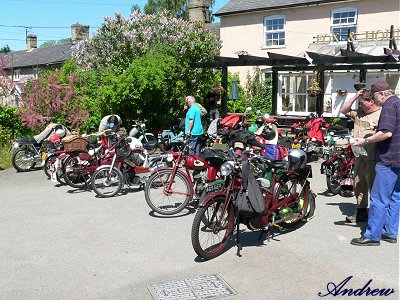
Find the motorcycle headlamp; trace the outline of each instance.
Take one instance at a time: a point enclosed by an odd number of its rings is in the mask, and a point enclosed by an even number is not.
[[[222,176],[227,176],[231,174],[233,170],[233,165],[228,162],[226,162],[221,165],[220,170]]]

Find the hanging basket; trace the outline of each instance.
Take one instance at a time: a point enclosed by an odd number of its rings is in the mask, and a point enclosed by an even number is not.
[[[344,89],[340,89],[340,88],[336,90],[337,94],[341,96],[346,96],[347,92],[348,91]]]
[[[319,89],[315,89],[310,87],[310,88],[307,89],[307,94],[311,97],[317,97],[317,95],[318,95],[320,91]]]

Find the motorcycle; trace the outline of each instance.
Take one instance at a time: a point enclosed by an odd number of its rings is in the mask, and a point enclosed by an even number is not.
[[[144,187],[145,181],[145,174],[150,173],[150,159],[147,150],[151,151],[157,147],[157,141],[155,140],[150,141],[142,146],[141,142],[137,139],[123,135],[117,135],[115,144],[113,144],[111,148],[108,149],[111,155],[101,161],[101,166],[97,168],[91,177],[91,187],[96,194],[101,197],[111,197],[119,193],[125,184],[129,185],[134,184],[139,185],[140,189]],[[152,161],[153,165],[157,163],[157,161]]]
[[[167,159],[174,166],[168,167],[160,168],[152,172],[145,186],[145,197],[147,203],[153,211],[163,215],[171,215],[176,214],[183,210],[194,198],[198,199],[211,192],[222,188],[223,182],[219,177],[219,168],[225,159],[225,155],[221,151],[217,151],[207,148],[202,151],[199,156],[189,154],[188,142],[186,140],[183,150],[179,152],[172,152],[168,154]]]
[[[129,136],[138,139],[142,144],[152,141],[157,140],[153,133],[146,132],[146,127],[145,123],[143,123],[135,121],[129,133]],[[148,150],[148,154],[153,154],[155,151],[157,147],[153,148],[155,149]]]
[[[10,151],[15,151],[12,157],[12,164],[15,169],[19,172],[25,172],[29,171],[33,169],[37,163],[41,163],[46,160],[48,146],[46,140],[53,132],[61,138],[71,133],[63,125],[51,123],[39,134],[31,138],[20,138],[15,141],[12,145]]]
[[[267,227],[268,237],[274,227],[292,228],[309,216],[314,214],[315,194],[311,191],[308,179],[312,176],[311,166],[306,164],[307,159],[304,151],[300,149],[293,149],[289,154],[289,161],[275,162],[259,157],[252,158],[265,165],[265,169],[272,170],[273,174],[270,184],[264,185],[262,180],[255,184],[254,189],[259,189],[262,205],[262,213],[246,216],[240,213],[237,200],[239,196],[250,195],[250,189],[243,190],[243,186],[247,181],[250,170],[247,158],[234,157],[221,166],[221,172],[225,180],[223,191],[216,191],[206,196],[202,199],[192,224],[191,238],[193,248],[198,255],[206,260],[215,258],[224,252],[236,228],[237,253],[240,257],[241,245],[239,223],[245,224],[251,230],[263,230]],[[278,176],[276,170],[287,170],[285,176]]]
[[[350,144],[348,144],[348,139],[343,139],[335,142],[335,151],[332,156],[323,162],[320,169],[321,174],[326,175],[326,179],[327,187],[330,192],[335,195],[341,193],[342,196],[354,196],[353,184],[354,186],[354,176],[355,156],[353,152],[352,148]]]
[[[185,136],[184,132],[180,125],[182,126],[181,121],[185,119],[179,118],[178,120],[179,125],[175,125],[170,129],[163,130],[163,131],[158,133],[158,140],[159,146],[162,152],[174,151],[178,151],[182,147],[184,142]]]

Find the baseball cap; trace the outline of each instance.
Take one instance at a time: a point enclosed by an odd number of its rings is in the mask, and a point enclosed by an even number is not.
[[[388,90],[389,88],[389,84],[385,81],[379,81],[371,85],[371,92],[374,93]]]

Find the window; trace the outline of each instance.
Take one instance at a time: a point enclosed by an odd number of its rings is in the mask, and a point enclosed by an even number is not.
[[[285,75],[282,75],[282,112],[288,112],[301,114],[315,112],[316,110],[316,98],[308,96],[306,90],[313,77],[313,74],[289,74]]]
[[[14,69],[13,76],[13,80],[15,81],[19,81],[20,79],[20,69],[16,69],[15,71]]]
[[[333,10],[331,14],[331,33],[336,36],[339,41],[347,41],[348,35],[348,29],[351,32],[356,33],[357,27],[357,10],[352,8],[345,8],[347,9]]]
[[[281,47],[285,46],[285,25],[286,23],[285,16],[272,16],[268,17],[264,17],[264,24],[265,40],[264,45],[267,47]]]

